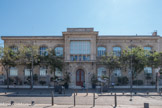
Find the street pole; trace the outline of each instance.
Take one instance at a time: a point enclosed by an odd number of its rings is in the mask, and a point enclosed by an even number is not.
[[[131,76],[130,81],[131,85],[130,89],[131,87],[131,99],[129,100],[132,100],[132,94],[133,86],[132,88],[133,85],[132,84],[133,80],[132,82],[133,78],[132,71],[132,55],[133,57],[132,52],[132,39],[131,41]]]
[[[32,60],[31,73],[31,89],[33,89],[33,58],[34,60],[33,55],[33,48],[32,51]]]

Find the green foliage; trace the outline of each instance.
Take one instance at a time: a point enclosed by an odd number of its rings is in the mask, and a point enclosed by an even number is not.
[[[155,81],[151,81],[150,83],[151,85],[155,85]]]
[[[39,75],[35,74],[33,75],[33,79],[35,82],[38,81],[38,76]]]
[[[120,68],[120,64],[119,57],[117,56],[112,55],[108,55],[106,56],[102,56],[100,62],[101,64],[105,65],[108,69],[112,71],[113,70],[117,68]]]
[[[143,80],[134,80],[133,83],[133,85],[143,85]]]
[[[68,73],[66,73],[66,76],[65,74],[64,79],[65,83],[68,83],[66,84],[70,83],[70,77]]]
[[[149,80],[152,78],[152,74],[147,73],[145,77],[148,81]]]
[[[38,82],[42,85],[45,85],[46,83],[46,81],[40,81]]]
[[[94,74],[93,73],[91,80],[92,84],[96,84],[98,81],[97,76]]]
[[[51,73],[54,72],[54,74],[57,67],[59,70],[62,70],[63,66],[63,61],[62,57],[56,56],[55,54],[55,50],[54,49],[52,50],[48,50],[48,55],[44,56],[39,56],[40,60],[40,65],[42,65],[48,67],[49,66],[51,70]]]
[[[123,85],[127,85],[129,80],[127,80],[129,79],[125,76],[122,77],[118,77],[118,84]]]
[[[148,61],[147,57],[147,53],[143,48],[137,47],[135,48],[123,50],[120,60],[123,68],[125,68],[126,71],[128,67],[132,72],[131,71],[132,75],[132,79],[134,79],[139,73],[143,71],[144,67],[147,65]]]

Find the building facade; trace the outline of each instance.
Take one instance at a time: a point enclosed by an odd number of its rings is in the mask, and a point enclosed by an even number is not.
[[[98,32],[93,30],[93,28],[67,28],[67,31],[63,32],[62,31],[62,36],[2,36],[2,40],[4,40],[4,47],[9,46],[16,46],[18,49],[20,45],[32,45],[39,46],[40,53],[46,51],[46,49],[50,48],[55,50],[57,56],[61,56],[64,58],[64,62],[67,64],[61,72],[57,69],[56,70],[56,75],[59,77],[63,77],[65,73],[68,73],[70,77],[70,86],[71,88],[75,87],[79,87],[83,85],[84,82],[86,86],[87,87],[91,88],[91,79],[93,75],[94,74],[98,76],[99,77],[103,75],[107,75],[108,77],[108,69],[104,66],[98,64],[97,62],[98,58],[106,53],[115,52],[113,53],[119,54],[119,52],[128,47],[132,47],[137,46],[143,47],[146,50],[158,51],[162,51],[162,39],[161,37],[157,35],[157,31],[152,33],[154,34],[145,36],[146,35],[140,36],[142,35],[122,36],[98,35]],[[10,68],[10,76],[13,77],[17,76],[18,77],[24,82],[29,74],[30,70],[28,69],[24,66],[19,66],[15,67]],[[50,79],[53,75],[53,73],[50,73],[50,70],[43,67],[38,66],[34,68],[34,74],[38,74],[38,80],[45,80],[48,84],[50,83]],[[130,77],[128,72],[124,72],[124,70],[119,69],[115,69],[113,73],[111,77],[112,77],[112,81],[110,82],[117,83],[117,77],[124,76]],[[152,73],[152,81],[155,81],[156,76],[155,71],[155,70],[150,67],[146,67],[144,70],[145,72]],[[144,76],[144,72],[141,72],[138,78],[138,79],[143,80]],[[144,81],[145,84],[148,81]],[[4,74],[5,76],[5,71]]]

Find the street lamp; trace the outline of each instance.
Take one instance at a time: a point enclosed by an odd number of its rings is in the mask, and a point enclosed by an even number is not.
[[[131,92],[130,90],[131,94],[130,101],[132,101],[132,91],[133,89],[132,84],[133,80],[132,82],[133,78],[132,80],[133,76],[132,69],[132,55],[133,57],[132,52],[132,40],[130,40],[131,44],[131,73],[130,78],[131,76],[130,80],[131,88],[130,86],[131,90]]]

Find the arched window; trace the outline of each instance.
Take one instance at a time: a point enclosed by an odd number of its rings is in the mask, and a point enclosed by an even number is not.
[[[97,76],[100,77],[101,77],[106,75],[106,68],[102,67],[101,67],[97,69]]]
[[[14,46],[12,46],[10,47],[13,52],[18,52],[18,47]]]
[[[121,54],[121,48],[119,47],[113,47],[113,54],[116,56],[120,56]]]
[[[113,74],[115,77],[120,77],[121,75],[121,71],[118,67],[117,69],[114,69]]]
[[[98,47],[97,50],[97,55],[100,56],[104,56],[106,52],[106,48],[104,47]]]
[[[16,67],[11,67],[10,70],[10,76],[18,76],[18,71]]]
[[[40,50],[40,55],[43,56],[47,56],[48,54],[47,48],[48,50],[48,48],[44,46],[42,46],[41,48],[40,46],[39,52]]]
[[[57,47],[56,46],[55,51],[56,56],[63,56],[63,47]]]

